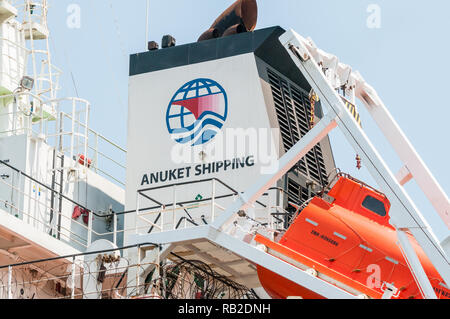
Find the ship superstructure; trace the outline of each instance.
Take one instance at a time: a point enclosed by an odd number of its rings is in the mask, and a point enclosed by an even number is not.
[[[120,232],[113,236],[113,230],[123,228],[123,219],[119,216],[113,217],[112,212],[123,212],[124,200],[123,181],[114,176],[121,176],[119,169],[124,170],[124,166],[110,156],[126,151],[89,127],[90,104],[87,100],[71,97],[58,97],[60,70],[52,62],[49,46],[49,31],[47,23],[48,4],[46,0],[36,1],[0,1],[0,8],[0,221],[0,265],[84,252],[89,245],[101,237],[122,245],[123,236]],[[25,281],[31,277],[29,272],[16,272],[10,279],[14,281]],[[31,290],[19,290],[12,297],[32,298]],[[8,282],[8,271],[3,269],[0,273],[2,285]],[[105,169],[110,163],[116,166],[115,175]],[[3,286],[0,290],[4,299],[6,290]]]
[[[14,2],[0,1],[1,40],[0,173],[0,293],[2,298],[169,299],[326,298],[449,298],[450,276],[447,241],[439,244],[427,222],[427,214],[418,210],[403,186],[414,179],[448,227],[449,200],[375,92],[357,72],[297,33],[274,27],[255,31],[257,7],[256,0],[238,0],[200,37],[199,42],[177,46],[173,36],[164,36],[161,50],[156,42],[149,42],[149,51],[130,55],[128,138],[127,152],[89,128],[90,103],[80,98],[57,98],[59,70],[52,65],[48,47],[47,0]],[[378,185],[379,190],[338,171],[328,134],[339,128],[355,151],[359,167],[363,162]],[[357,106],[358,100],[364,105],[405,165],[395,176],[364,133]],[[101,167],[104,160],[113,163],[117,168],[109,172]],[[127,155],[126,165],[117,161],[117,152]],[[115,176],[121,169],[126,169],[125,181]],[[372,277],[375,266],[383,270],[383,275]],[[106,144],[110,151],[99,149]]]
[[[255,278],[254,265],[278,275],[291,285],[303,287],[304,295],[270,294],[277,297],[374,298],[447,298],[450,269],[447,254],[436,239],[424,213],[420,213],[403,186],[414,179],[448,227],[449,223],[449,199],[418,155],[373,88],[368,85],[359,73],[333,55],[319,49],[311,39],[305,39],[296,33],[278,28],[244,32],[215,33],[215,25],[240,11],[244,22],[246,13],[231,6],[196,43],[180,46],[171,46],[131,56],[130,69],[128,158],[126,207],[137,215],[125,216],[125,226],[136,226],[126,237],[128,245],[152,242],[162,246],[161,256],[171,258],[175,256],[208,262],[214,268],[247,287],[255,288],[268,279]],[[336,128],[340,129],[349,143],[355,150],[358,168],[364,163],[380,188],[377,192],[389,200],[384,217],[395,231],[402,257],[397,259],[393,277],[380,277],[375,293],[369,293],[357,283],[367,286],[366,275],[374,264],[366,264],[366,254],[374,254],[377,244],[365,239],[364,230],[343,226],[358,235],[356,242],[338,243],[349,238],[336,231],[330,232],[332,222],[325,220],[327,233],[313,232],[310,227],[320,227],[316,221],[306,220],[309,225],[296,232],[294,227],[317,197],[331,203],[345,200],[328,195],[336,180],[337,173],[327,135]],[[297,247],[295,253],[307,257],[307,252],[294,245],[275,251],[269,242],[282,244],[282,239],[292,232],[310,245],[309,249],[323,252],[332,261],[337,258],[321,245],[330,245],[329,249],[348,244],[348,250],[340,253],[355,255],[348,266],[353,269],[347,274],[325,275],[314,269],[331,267],[318,257],[305,266],[284,255],[293,247]],[[362,102],[405,165],[395,176],[364,133],[356,101]],[[352,208],[355,212],[368,201],[365,218],[371,223],[377,220],[377,207],[382,207],[384,202],[370,195],[359,202],[355,199]],[[270,144],[277,163],[272,170],[267,170],[266,164],[252,146],[255,142],[258,151]],[[418,292],[405,291],[406,287],[395,287],[396,279],[404,276],[415,279]],[[246,152],[239,155],[233,142],[236,137],[248,142]],[[413,237],[434,266],[417,257]],[[252,127],[271,132],[258,141],[252,138]],[[211,107],[215,104],[210,96],[218,97],[218,106],[225,96],[227,112]],[[246,156],[256,160],[249,165],[235,166],[237,160],[245,161]],[[213,115],[221,119],[219,124],[206,120]],[[273,276],[270,283],[282,290],[283,284],[277,286],[277,277]],[[254,0],[235,2],[236,8]],[[202,108],[202,102],[209,99],[208,109]],[[387,251],[382,251],[383,258],[392,259]],[[220,152],[225,143],[228,152]]]

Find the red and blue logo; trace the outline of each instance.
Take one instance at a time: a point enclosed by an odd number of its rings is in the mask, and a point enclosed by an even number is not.
[[[228,116],[228,105],[227,94],[221,85],[215,81],[209,79],[201,78],[189,82],[183,85],[174,95],[167,109],[166,120],[168,130],[172,137],[177,143],[184,144],[190,144],[191,146],[202,145],[212,140],[222,128]]]

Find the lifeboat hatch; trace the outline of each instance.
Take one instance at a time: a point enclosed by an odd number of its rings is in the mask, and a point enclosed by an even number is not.
[[[384,194],[372,187],[346,174],[338,174],[339,179],[334,186],[328,193],[328,196],[334,198],[333,204],[365,217],[387,227],[393,228],[389,223],[389,213],[391,205],[388,199]]]

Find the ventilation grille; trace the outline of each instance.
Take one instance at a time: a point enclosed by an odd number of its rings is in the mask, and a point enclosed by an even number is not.
[[[278,122],[280,127],[282,140],[285,151],[290,150],[309,130],[309,115],[311,111],[311,106],[309,102],[309,98],[307,94],[296,88],[273,71],[268,69],[268,75],[273,95]],[[301,174],[323,186],[328,184],[326,169],[321,147],[318,143],[298,164],[297,169]],[[293,202],[296,199],[292,198]],[[303,201],[296,201],[299,203]],[[296,193],[300,194],[300,191]]]
[[[308,200],[311,196],[312,197],[316,195],[313,193],[309,193],[307,188],[303,187],[296,182],[292,179],[288,179],[288,200],[294,203],[298,204],[302,204]]]
[[[307,188],[303,187],[292,179],[288,177],[287,193],[288,197],[288,201],[291,202],[298,204],[296,205],[301,205],[305,203],[309,198],[316,196],[316,194],[309,192]],[[293,221],[295,209],[289,205],[287,207],[287,211],[290,212],[283,220],[285,229],[289,228]]]

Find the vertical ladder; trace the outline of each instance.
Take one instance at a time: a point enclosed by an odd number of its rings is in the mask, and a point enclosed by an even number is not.
[[[23,14],[23,23],[25,34],[25,39],[29,41],[29,45],[31,50],[32,68],[33,75],[36,82],[34,89],[36,95],[40,97],[44,95],[50,99],[54,99],[55,95],[53,79],[53,72],[49,47],[49,34],[47,22],[47,17],[48,7],[47,0],[24,0],[25,4]],[[41,68],[39,73],[38,68],[37,61],[41,61]],[[41,45],[36,41],[45,41],[45,44]],[[40,47],[39,49],[35,48],[38,46]]]
[[[61,226],[62,202],[63,198],[62,198],[64,178],[64,155],[59,152],[55,148],[53,155],[53,163],[52,184],[51,205],[51,209],[50,226],[51,224],[50,235],[51,235],[59,240],[61,236]]]

